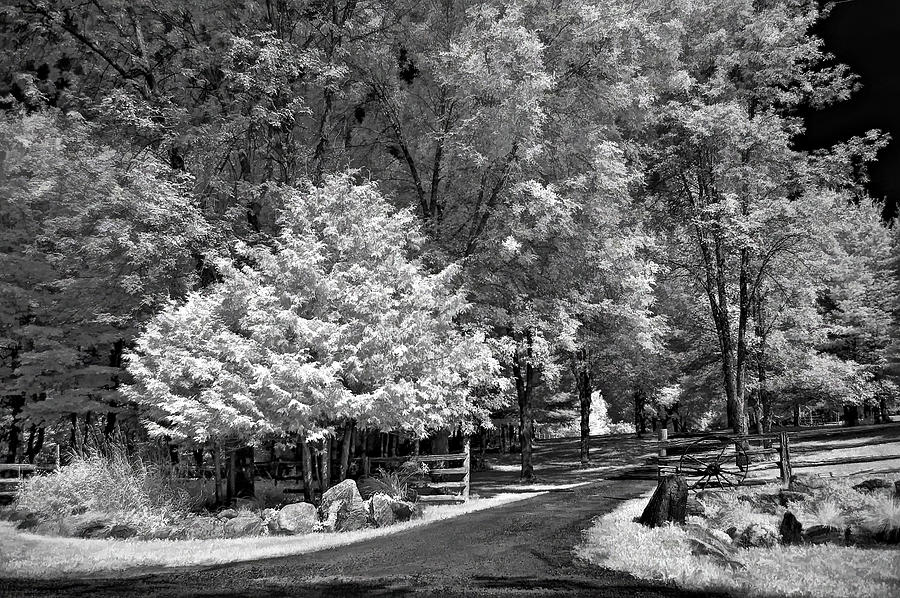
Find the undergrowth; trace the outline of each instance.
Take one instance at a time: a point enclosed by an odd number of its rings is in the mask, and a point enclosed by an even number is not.
[[[721,535],[720,526],[736,526],[738,530],[755,523],[777,524],[783,514],[783,507],[775,514],[752,513],[735,495],[722,494],[703,501],[710,519],[689,516],[689,526],[668,525],[656,528],[647,528],[635,522],[650,495],[624,503],[614,511],[597,519],[575,551],[579,557],[602,567],[627,572],[639,578],[675,583],[684,588],[711,592],[722,591],[744,596],[763,596],[780,595],[826,597],[845,596],[880,598],[900,595],[900,552],[893,548],[862,548],[833,545],[814,545],[743,548],[734,547],[731,558],[740,565],[732,568],[711,554],[694,554],[696,528],[710,526],[708,531]],[[900,505],[889,496],[853,497],[839,488],[845,499],[844,504],[866,505],[866,524],[873,531],[885,532],[900,525]],[[847,519],[845,507],[833,496],[801,512],[805,525],[836,525]],[[771,488],[754,491],[771,492]]]
[[[186,515],[192,505],[192,500],[187,492],[173,485],[163,469],[137,456],[129,456],[124,446],[118,443],[108,443],[104,445],[84,448],[80,453],[72,455],[70,463],[53,472],[28,478],[20,485],[15,501],[16,507],[33,512],[42,520],[50,521],[88,512],[104,513],[119,522],[127,523],[142,531],[148,531],[160,527]]]

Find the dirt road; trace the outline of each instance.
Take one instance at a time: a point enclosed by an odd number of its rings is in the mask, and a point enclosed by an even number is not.
[[[174,596],[444,596],[517,596],[668,597],[700,595],[641,581],[620,573],[608,571],[575,560],[572,550],[592,518],[615,507],[620,501],[652,488],[652,482],[638,480],[602,481],[568,491],[553,492],[497,508],[474,513],[354,545],[302,555],[199,569],[158,572],[137,578],[36,581],[0,581],[0,596],[6,598],[30,596],[139,597]]]

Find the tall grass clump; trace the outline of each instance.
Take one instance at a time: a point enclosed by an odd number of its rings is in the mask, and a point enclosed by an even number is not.
[[[168,524],[186,515],[191,506],[191,499],[185,491],[175,487],[164,469],[146,461],[139,456],[130,456],[122,443],[111,442],[106,444],[86,447],[71,456],[70,463],[51,473],[28,478],[20,485],[15,501],[17,507],[34,513],[43,520],[50,521],[88,512],[104,513],[117,521],[131,524],[138,530],[149,531]]]
[[[878,534],[882,534],[894,541],[900,541],[900,503],[890,497],[881,497],[875,504],[865,520],[864,525],[872,532]]]

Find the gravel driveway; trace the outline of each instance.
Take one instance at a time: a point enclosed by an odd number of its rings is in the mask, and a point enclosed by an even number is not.
[[[170,596],[427,596],[520,596],[665,597],[709,595],[682,591],[670,586],[654,584],[577,561],[571,552],[593,517],[612,510],[621,501],[651,489],[654,483],[644,480],[607,480],[566,491],[559,491],[348,546],[301,555],[204,568],[148,572],[138,577],[42,581],[0,580],[0,595],[4,598],[27,596],[141,597]]]

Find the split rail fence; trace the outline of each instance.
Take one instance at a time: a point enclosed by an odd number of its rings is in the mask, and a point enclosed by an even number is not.
[[[11,498],[15,497],[19,486],[25,478],[32,474],[56,470],[59,465],[48,465],[50,466],[27,464],[0,464],[0,497],[5,498]]]
[[[352,459],[359,466],[359,470],[363,476],[375,475],[380,468],[390,472],[407,462],[421,463],[427,465],[427,472],[419,476],[412,476],[407,484],[416,491],[420,502],[463,502],[468,500],[470,492],[471,454],[469,439],[465,439],[462,453],[436,455],[416,455],[385,457],[373,457],[363,456]],[[268,461],[256,461],[253,465],[253,476],[255,480],[270,480],[276,485],[285,484],[284,493],[302,493],[304,485],[301,461],[276,459]],[[201,478],[214,479],[214,467],[205,466],[199,469],[193,468],[194,475],[180,478],[186,480]]]
[[[699,477],[700,485],[754,485],[780,481],[787,483],[795,470],[802,469],[896,461],[900,460],[900,454],[839,456],[833,457],[814,457],[813,454],[829,450],[846,450],[890,444],[900,443],[900,435],[877,438],[870,435],[884,432],[887,427],[898,429],[896,425],[844,428],[828,431],[817,430],[741,436],[724,434],[709,436],[659,440],[656,460],[658,477],[679,473],[695,483]],[[900,472],[900,467],[892,466],[876,473]],[[829,448],[825,443],[830,439],[840,443]],[[815,439],[815,444],[804,446],[804,441],[809,442]],[[873,472],[873,469],[857,473]]]

